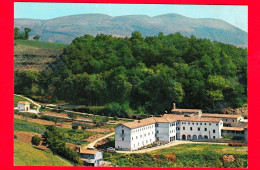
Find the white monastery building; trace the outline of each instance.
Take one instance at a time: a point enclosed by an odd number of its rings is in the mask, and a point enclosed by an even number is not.
[[[154,142],[164,142],[168,143],[177,140],[187,140],[208,139],[221,138],[221,130],[223,126],[223,122],[221,118],[215,118],[201,117],[202,113],[200,109],[175,109],[175,105],[174,103],[172,112],[176,114],[165,114],[161,117],[152,117],[140,120],[137,120],[133,122],[129,122],[121,124],[115,128],[115,148],[118,150],[130,150],[130,151],[139,149],[139,148],[153,143]]]

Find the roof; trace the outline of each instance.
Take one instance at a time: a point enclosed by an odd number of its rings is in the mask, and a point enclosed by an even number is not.
[[[244,131],[244,128],[238,127],[223,127],[222,130],[226,130],[235,131]]]
[[[164,114],[163,117],[166,118],[175,119],[181,121],[199,122],[220,122],[221,120],[221,118],[204,118],[196,116],[185,117],[184,115],[167,114]]]
[[[16,104],[29,104],[30,106],[30,103],[26,101],[20,101]]]
[[[209,117],[224,118],[237,118],[242,116],[240,115],[226,114],[217,114],[206,113],[202,114],[202,117]]]
[[[171,112],[175,112],[184,113],[197,113],[201,112],[201,109],[172,109]]]
[[[123,125],[131,129],[132,129],[148,125],[156,123],[155,119],[152,117],[144,119],[141,120],[137,120],[132,122],[123,123],[122,125]]]
[[[189,117],[185,117],[184,115],[168,114],[164,114],[163,117],[152,117],[140,120],[137,120],[132,122],[122,123],[121,125],[125,126],[131,129],[133,129],[145,126],[156,123],[168,123],[175,122],[179,120],[181,121],[206,122],[220,122],[221,120],[221,118],[201,118],[197,116],[193,115],[192,115]]]
[[[95,154],[100,151],[97,150],[85,149],[81,149],[80,148],[79,153],[86,154]]]

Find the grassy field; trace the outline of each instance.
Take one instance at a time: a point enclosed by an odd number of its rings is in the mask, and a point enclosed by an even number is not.
[[[27,40],[15,40],[14,43],[18,45],[31,46],[39,48],[47,48],[62,49],[66,47],[68,45],[66,44],[57,43],[45,42],[41,41]]]
[[[247,168],[247,147],[231,147],[226,145],[208,144],[182,144],[184,145],[179,145],[172,147],[159,150],[144,154],[117,154],[119,153],[114,154],[104,153],[104,159],[112,162],[113,166],[126,167],[200,167],[223,168]],[[223,162],[223,155],[233,155],[236,160],[233,162]],[[177,156],[177,161],[169,161],[165,158],[167,154],[173,154]]]
[[[73,164],[63,158],[60,157],[56,155],[53,155],[51,151],[47,151],[38,149],[35,147],[26,143],[21,142],[17,140],[15,140],[14,143],[14,164],[17,165],[21,165],[44,166],[73,166]]]

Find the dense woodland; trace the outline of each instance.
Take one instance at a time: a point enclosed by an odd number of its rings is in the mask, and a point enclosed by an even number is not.
[[[133,32],[131,38],[120,38],[109,35],[98,35],[95,37],[88,35],[74,39],[72,43],[63,50],[63,54],[45,70],[41,72],[33,71],[19,71],[15,72],[15,93],[22,94],[29,96],[42,96],[52,102],[64,101],[73,104],[82,104],[88,106],[104,106],[112,110],[116,110],[123,115],[116,116],[123,116],[129,114],[161,114],[166,110],[170,110],[174,101],[178,107],[187,108],[199,108],[206,112],[217,112],[226,107],[238,107],[247,103],[247,49],[240,48],[235,46],[212,41],[205,39],[198,39],[194,36],[186,37],[178,33],[167,35],[161,33],[157,36],[148,37],[144,37],[138,32]]]

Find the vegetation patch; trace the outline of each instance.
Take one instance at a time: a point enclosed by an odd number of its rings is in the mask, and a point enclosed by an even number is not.
[[[67,160],[56,155],[53,155],[51,151],[47,150],[42,150],[32,146],[32,145],[27,144],[17,140],[14,140],[14,164],[17,165],[22,166],[26,165],[29,166],[72,166],[74,165]]]
[[[247,147],[240,148],[242,147],[232,147],[225,145],[203,144],[182,144],[184,145],[179,145],[172,147],[150,152],[145,154],[124,154],[114,153],[116,154],[106,152],[104,155],[104,159],[111,161],[113,165],[118,166],[145,167],[209,167],[214,168],[212,167],[219,168],[247,168]],[[223,161],[223,155],[233,155],[234,161]]]

